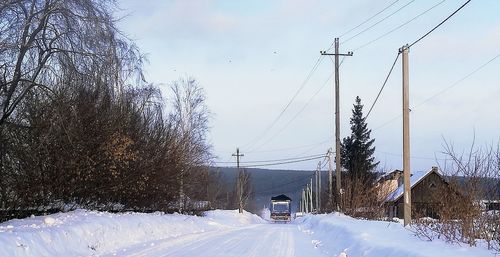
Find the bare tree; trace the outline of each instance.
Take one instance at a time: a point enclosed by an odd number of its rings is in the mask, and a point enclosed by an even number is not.
[[[448,160],[443,163],[441,169],[447,173],[449,187],[439,188],[435,195],[435,199],[438,204],[437,213],[439,220],[423,219],[418,219],[415,226],[417,235],[432,241],[436,238],[443,238],[450,243],[465,243],[475,247],[479,239],[485,241],[489,248],[500,252],[500,213],[496,211],[489,211],[481,200],[500,199],[499,191],[500,171],[499,146],[492,146],[476,147],[473,141],[469,150],[464,153],[457,153],[453,144],[444,140],[444,152]]]
[[[181,153],[180,166],[178,169],[177,178],[179,185],[179,207],[181,212],[185,202],[186,184],[186,180],[191,180],[199,178],[200,168],[209,163],[211,159],[210,150],[210,146],[207,142],[206,137],[206,133],[208,129],[209,116],[210,114],[205,103],[205,95],[202,88],[195,79],[189,77],[187,78],[182,78],[172,83],[170,87],[173,95],[173,111],[170,115],[170,118],[175,125],[178,132],[178,141],[177,146]],[[193,186],[198,183],[187,183]],[[187,190],[193,190],[193,188]]]
[[[236,200],[239,212],[239,213],[243,213],[244,208],[247,206],[252,196],[251,177],[250,173],[244,169],[239,169],[238,172],[236,180],[236,191],[235,189],[236,195]]]
[[[0,127],[14,113],[17,107],[30,91],[34,90],[51,91],[55,83],[68,74],[68,70],[74,74],[82,74],[87,75],[87,79],[95,78],[95,70],[108,76],[98,76],[114,86],[116,91],[120,92],[124,81],[133,73],[140,71],[141,64],[140,56],[134,44],[121,35],[115,24],[111,11],[114,10],[114,1],[110,0],[2,0],[0,6],[0,73]]]

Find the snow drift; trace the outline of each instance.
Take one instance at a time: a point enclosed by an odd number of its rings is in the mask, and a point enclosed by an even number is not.
[[[237,211],[212,211],[206,212],[204,217],[157,213],[150,214],[138,213],[131,213],[115,214],[104,212],[78,210],[73,212],[55,214],[5,222],[0,224],[0,256],[93,256],[112,253],[118,249],[150,241],[182,236],[188,234],[227,229],[244,226],[256,223],[265,222],[257,216],[246,212],[241,216]]]
[[[442,241],[425,241],[417,238],[411,230],[405,228],[399,223],[379,221],[360,220],[347,216],[339,214],[328,214],[324,215],[309,215],[294,221],[303,232],[309,234],[320,248],[329,256],[336,256],[393,257],[493,257],[494,253],[482,247],[472,247],[446,243]]]

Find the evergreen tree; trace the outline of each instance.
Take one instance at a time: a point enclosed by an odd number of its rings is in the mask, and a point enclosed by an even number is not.
[[[360,182],[365,185],[372,182],[375,176],[372,172],[380,162],[375,162],[375,158],[372,156],[375,150],[374,143],[375,139],[370,139],[371,130],[367,129],[367,124],[362,112],[363,106],[361,103],[361,99],[357,95],[355,102],[350,121],[351,127],[351,135],[343,139],[341,146],[341,164],[347,171],[347,175],[352,182]]]

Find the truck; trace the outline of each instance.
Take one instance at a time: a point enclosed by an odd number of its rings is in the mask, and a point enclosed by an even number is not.
[[[291,221],[291,203],[292,199],[287,196],[283,194],[277,196],[271,197],[270,210],[270,216],[271,220],[276,221]]]

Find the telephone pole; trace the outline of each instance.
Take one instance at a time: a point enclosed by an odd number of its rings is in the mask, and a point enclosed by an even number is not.
[[[242,182],[240,176],[240,157],[241,157],[245,156],[242,154],[241,155],[238,147],[236,150],[236,154],[232,154],[232,156],[235,156],[237,160],[237,173],[236,177],[237,177],[236,181],[237,185],[236,186],[237,190],[237,194],[239,209],[239,213],[243,213],[242,198],[243,193]]]
[[[340,114],[339,93],[339,89],[340,85],[339,80],[339,56],[351,56],[354,54],[351,52],[346,53],[348,54],[343,54],[339,53],[339,38],[335,38],[334,42],[335,48],[335,54],[330,53],[326,53],[326,51],[320,51],[321,55],[335,55],[335,134],[336,140],[335,138],[336,152],[336,187],[337,211],[341,211],[342,209],[340,198],[341,196],[341,169],[340,146]]]
[[[241,157],[245,156],[242,154],[241,155],[238,147],[236,150],[236,154],[233,154],[231,155],[237,157],[237,169],[239,172],[240,166],[240,157]]]
[[[332,184],[333,180],[332,173],[332,160],[331,155],[332,153],[330,148],[327,153],[328,163],[329,166],[327,167],[329,168],[328,173],[328,187],[329,191],[328,208],[327,206],[329,212],[330,211],[333,209],[333,198],[332,200],[333,192],[333,188]]]
[[[315,174],[315,204],[316,213],[318,213],[319,203],[319,196],[318,191],[319,187],[318,178],[318,169],[316,169]]]
[[[402,92],[403,104],[402,108],[403,114],[403,158],[404,192],[404,226],[410,225],[411,221],[411,196],[410,173],[410,156],[409,115],[409,75],[408,58],[409,46],[405,45],[399,50],[402,54],[403,87]]]
[[[311,177],[310,179],[309,196],[309,205],[310,203],[309,209],[310,207],[309,211],[312,212],[313,212],[314,207],[313,206],[313,180]]]
[[[319,197],[318,204],[318,213],[320,213],[322,208],[322,189],[321,172],[321,160],[318,164],[318,199]]]

